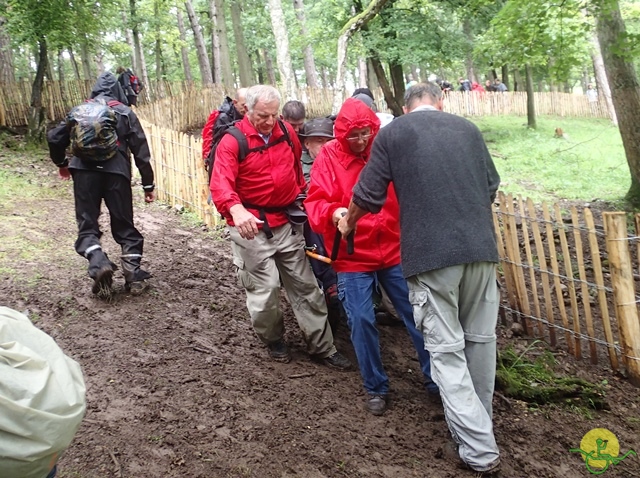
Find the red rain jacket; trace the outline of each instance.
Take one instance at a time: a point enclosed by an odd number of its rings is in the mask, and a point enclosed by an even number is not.
[[[334,133],[336,138],[323,146],[312,167],[310,185],[307,198],[304,203],[312,229],[316,232],[323,235],[326,249],[332,251],[336,232],[332,217],[338,207],[348,207],[352,196],[352,190],[369,157],[372,142],[380,127],[380,123],[374,112],[361,101],[349,97],[343,105],[336,119]],[[379,214],[367,214],[359,220],[354,238],[354,255],[347,255],[346,241],[342,239],[337,260],[331,264],[337,272],[370,272],[400,264],[399,205],[393,186],[390,185],[386,202]],[[352,152],[346,139],[352,129],[370,127],[373,134],[364,152],[356,156]]]
[[[239,164],[238,157],[239,149],[237,140],[230,134],[224,136],[217,147],[210,187],[213,201],[218,212],[224,216],[230,226],[234,226],[229,209],[236,204],[245,203],[266,207],[282,207],[292,204],[298,195],[306,189],[306,183],[302,171],[300,158],[303,151],[297,135],[289,124],[284,122],[293,145],[293,150],[286,141],[263,151],[248,154],[243,162]],[[265,144],[263,139],[246,116],[235,126],[246,135],[249,149],[259,147]],[[286,224],[288,219],[284,212],[267,213],[266,218],[271,228]],[[274,142],[284,134],[279,125],[275,124],[268,142]],[[248,208],[258,219],[259,215],[258,210]]]

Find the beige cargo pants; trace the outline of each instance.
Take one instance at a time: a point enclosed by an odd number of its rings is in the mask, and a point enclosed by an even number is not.
[[[243,239],[235,227],[228,226],[239,282],[246,292],[248,309],[254,330],[259,338],[266,344],[275,342],[283,338],[284,334],[283,314],[279,306],[279,294],[281,281],[307,345],[309,354],[324,358],[334,354],[336,349],[333,343],[333,336],[327,320],[327,309],[324,297],[317,283],[304,251],[305,244],[302,226],[286,225],[272,228],[273,237],[269,240],[262,231],[252,240]]]

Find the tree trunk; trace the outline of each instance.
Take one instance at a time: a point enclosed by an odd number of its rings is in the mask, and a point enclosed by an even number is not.
[[[598,89],[598,96],[604,97],[611,120],[614,125],[618,125],[618,122],[612,98],[611,90],[605,69],[605,67],[597,36],[594,37],[592,41],[593,44],[592,59],[595,76]]]
[[[405,82],[402,65],[398,63],[394,62],[389,62],[389,70],[392,82],[395,100],[400,106],[404,105]]]
[[[289,48],[288,31],[284,18],[284,14],[280,0],[268,0],[273,33],[276,41],[276,55],[278,67],[285,92],[285,101],[291,100],[296,98],[295,81]]]
[[[377,77],[376,72],[373,66],[371,58],[367,58],[367,85],[370,90],[374,91],[380,87]]]
[[[365,58],[360,57],[358,60],[358,87],[362,88],[367,87],[368,83],[368,73],[367,62]]]
[[[103,51],[98,53],[97,52],[94,58],[97,68],[97,76],[98,76],[106,71],[106,70],[103,59],[104,59],[104,55]]]
[[[534,89],[532,73],[532,69],[529,64],[525,65],[526,79],[527,103],[527,110],[528,128],[535,129],[537,128],[536,119],[534,93]]]
[[[130,49],[130,65],[133,69],[134,72],[139,72],[140,70],[135,53],[135,47],[133,39],[133,34],[132,30],[129,26],[129,20],[128,22],[126,11],[123,10],[121,13],[122,17],[122,24],[127,27],[124,29],[126,42]]]
[[[240,87],[249,87],[255,83],[250,58],[246,47],[246,43],[242,26],[242,20],[241,16],[242,10],[241,0],[236,0],[231,3],[231,11],[234,35],[235,40],[237,57],[240,82]]]
[[[366,27],[367,23],[377,15],[380,10],[384,7],[388,0],[371,0],[368,6],[360,13],[349,20],[342,29],[338,39],[337,60],[336,87],[334,95],[333,112],[336,114],[343,102],[343,96],[345,88],[345,77],[347,62],[347,53],[348,43],[352,35],[358,31]]]
[[[309,40],[305,17],[303,0],[293,0],[294,9],[295,9],[296,16],[300,24],[300,32],[304,46],[304,66],[307,86],[314,88],[318,88],[318,82],[315,64],[313,48]]]
[[[39,50],[36,74],[32,87],[28,125],[27,141],[34,144],[44,144],[45,140],[46,124],[46,120],[45,109],[42,103],[43,89],[45,72],[48,66],[47,44],[44,37],[40,37],[38,43]]]
[[[177,9],[177,20],[179,32],[179,36],[181,44],[181,53],[182,63],[186,80],[190,85],[193,81],[188,52],[186,44],[186,33],[182,11],[179,9]]]
[[[258,84],[264,84],[265,82],[265,74],[263,62],[261,58],[260,51],[256,49],[255,54],[255,59],[256,70],[258,78]]]
[[[88,41],[86,37],[81,40],[80,44],[81,52],[80,50],[81,56],[81,61],[83,72],[84,80],[92,80],[91,63],[88,45]]]
[[[270,55],[266,49],[262,49],[265,62],[265,67],[267,74],[267,78],[270,85],[277,85],[277,80],[276,75],[272,59]]]
[[[222,72],[220,48],[220,40],[216,26],[216,11],[217,9],[215,0],[209,0],[210,25],[212,50],[212,60],[211,60],[213,80],[216,84],[222,84]]]
[[[402,107],[401,105],[397,103],[386,77],[382,64],[378,58],[370,57],[370,60],[379,84],[383,92],[387,106],[395,116],[399,116],[403,114]]]
[[[417,65],[411,65],[410,70],[411,68],[411,72],[415,81],[420,82],[422,81],[426,81],[426,76],[425,78],[421,78],[421,76],[418,70],[418,69]]]
[[[616,114],[630,172],[633,179],[626,198],[635,208],[640,206],[640,88],[630,52],[626,51],[622,39],[626,37],[626,29],[620,13],[618,1],[605,3],[596,17],[596,29],[608,81],[611,87],[612,99]]]
[[[215,0],[215,10],[214,23],[219,41],[220,51],[220,61],[222,77],[222,83],[229,89],[233,89],[235,84],[230,58],[230,54],[224,7],[225,3],[223,0]]]
[[[155,25],[155,59],[156,79],[159,81],[165,79],[166,75],[164,69],[164,62],[162,52],[162,43],[160,22],[156,22]],[[154,0],[154,15],[156,19],[160,17],[160,0]]]
[[[185,0],[185,5],[194,37],[198,60],[203,86],[211,86],[213,82],[212,74],[210,65],[206,50],[202,33],[199,23],[192,5],[191,0]]]
[[[48,51],[47,66],[45,73],[46,78],[50,81],[55,81],[54,70],[53,72],[54,64],[53,58],[50,53]]]
[[[140,39],[139,34],[138,19],[136,11],[136,0],[129,0],[130,8],[130,15],[131,31],[133,48],[134,64],[134,71],[137,75],[141,75],[142,65]]]
[[[466,39],[465,52],[465,59],[464,59],[467,78],[470,82],[475,82],[476,78],[473,61],[473,54],[474,36],[470,19],[464,19],[463,22],[463,33]]]
[[[15,75],[12,51],[10,37],[5,28],[6,20],[5,18],[0,16],[0,82],[15,82]]]
[[[60,84],[60,89],[62,101],[66,103],[67,97],[67,90],[65,82],[66,78],[64,68],[64,60],[63,49],[59,47],[57,55],[57,66],[58,80]]]
[[[513,91],[521,91],[522,87],[522,83],[520,75],[520,71],[518,69],[514,69],[513,74],[514,82]]]
[[[70,46],[67,50],[69,54],[70,59],[73,69],[76,80],[81,80],[81,77],[78,64],[75,58],[75,56],[71,47]]]
[[[502,77],[501,80],[507,87],[507,89],[511,90],[509,80],[509,74],[508,65],[502,65],[501,69],[502,73],[501,72]],[[515,84],[516,80],[514,76],[514,86],[513,91],[515,91]]]

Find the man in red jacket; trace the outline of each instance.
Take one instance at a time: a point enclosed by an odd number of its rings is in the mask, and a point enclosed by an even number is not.
[[[400,267],[399,206],[392,186],[389,186],[389,197],[380,214],[366,216],[360,222],[354,238],[354,253],[348,256],[346,244],[341,244],[338,257],[332,264],[337,273],[339,296],[347,315],[352,340],[368,397],[365,408],[375,415],[382,415],[386,409],[389,381],[382,364],[373,304],[373,292],[378,283],[384,288],[396,309],[404,321],[418,354],[428,393],[438,395],[437,386],[431,381],[429,353],[425,349],[423,336],[416,328],[407,284]],[[333,250],[337,222],[347,210],[352,194],[352,189],[368,159],[373,139],[380,128],[380,122],[375,113],[364,102],[350,97],[343,105],[336,119],[334,133],[336,139],[326,144],[316,158],[312,168],[310,188],[305,204],[313,230],[323,235],[327,250]]]
[[[328,324],[326,303],[306,259],[302,224],[291,224],[289,214],[302,212],[297,206],[306,187],[300,160],[302,149],[297,136],[291,126],[279,120],[280,95],[274,87],[259,84],[248,89],[246,95],[247,114],[236,126],[246,138],[248,149],[246,157],[241,161],[239,140],[231,134],[224,135],[217,147],[210,186],[213,201],[217,209],[227,220],[239,280],[247,295],[247,305],[255,332],[268,347],[272,358],[285,363],[291,360],[290,352],[284,340],[284,326],[282,312],[279,307],[280,280],[307,343],[309,353],[327,365],[342,370],[350,368],[350,362],[336,351],[331,330]]]

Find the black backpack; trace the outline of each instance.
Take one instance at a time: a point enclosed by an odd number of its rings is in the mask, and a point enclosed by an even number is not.
[[[215,152],[219,143],[226,134],[230,134],[237,140],[239,147],[238,162],[242,163],[250,153],[261,152],[286,141],[293,151],[293,145],[288,130],[282,120],[276,120],[284,135],[275,141],[253,148],[249,148],[246,137],[243,132],[238,129],[235,125],[239,120],[234,122],[221,125],[217,128],[213,127],[213,140],[211,149],[205,162],[205,166],[208,172],[208,178],[210,184],[215,158]]]
[[[85,161],[95,163],[102,163],[112,158],[116,155],[118,147],[117,122],[117,114],[111,107],[121,103],[117,101],[107,101],[101,99],[91,99],[71,109],[66,119],[70,135],[71,152],[75,156]]]

